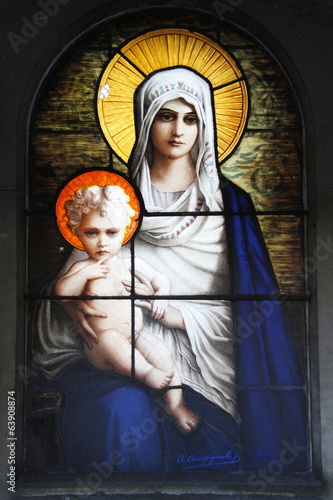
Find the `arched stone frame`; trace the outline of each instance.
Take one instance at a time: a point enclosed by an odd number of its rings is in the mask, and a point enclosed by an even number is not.
[[[297,88],[297,92],[299,96],[302,94],[302,90],[299,91],[299,93]],[[310,129],[310,125],[309,123],[307,127],[307,124],[305,128],[308,128],[308,130]],[[309,253],[311,256],[311,246],[310,247]],[[263,37],[262,33],[260,33],[261,37],[262,40],[263,38]],[[305,116],[307,116],[310,114],[305,113]],[[290,73],[292,73],[292,69],[290,69]],[[283,60],[283,57],[281,57],[280,60]],[[304,109],[306,108],[306,104],[303,108]],[[310,276],[310,282],[312,277],[313,276]],[[276,52],[277,54],[278,50],[276,46],[277,52]],[[319,454],[315,454],[318,456],[319,456]],[[271,46],[273,45],[275,44],[271,44]],[[287,65],[286,63],[286,65],[285,68]],[[310,119],[309,122],[311,121]],[[261,31],[260,29],[259,31]],[[293,79],[292,77],[291,79]],[[23,114],[25,114],[24,112]],[[309,243],[311,244],[311,242]]]

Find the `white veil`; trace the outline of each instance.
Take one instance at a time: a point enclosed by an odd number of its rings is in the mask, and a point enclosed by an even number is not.
[[[216,164],[215,139],[215,126],[211,87],[204,79],[191,70],[180,67],[156,72],[138,88],[135,103],[137,140],[131,159],[131,174],[141,192],[148,215],[144,218],[135,242],[135,256],[147,261],[151,266],[170,277],[172,295],[186,295],[183,300],[170,300],[171,304],[181,311],[187,331],[167,328],[146,315],[145,328],[164,342],[170,350],[184,382],[233,415],[236,413],[232,315],[230,302],[218,300],[218,295],[229,292],[229,271],[227,253],[225,221],[222,215],[199,215],[200,212],[222,211],[223,204]],[[198,118],[198,138],[191,152],[197,175],[192,185],[169,203],[157,204],[150,177],[150,164],[153,157],[149,137],[150,129],[156,114],[165,102],[181,98],[195,108]],[[217,300],[211,300],[213,294]]]
[[[216,167],[214,115],[212,109],[212,102],[210,85],[201,77],[192,71],[184,68],[173,68],[155,73],[139,87],[136,97],[136,124],[138,137],[131,160],[132,176],[141,192],[148,212],[160,211],[165,212],[195,212],[211,210],[222,210],[222,199],[219,187],[219,179]],[[198,117],[198,137],[195,145],[191,153],[196,169],[196,179],[193,185],[175,203],[165,208],[157,207],[153,200],[149,166],[152,159],[152,153],[149,138],[149,132],[156,114],[164,103],[182,97],[186,102],[194,107]],[[142,227],[141,237],[150,243],[167,246],[177,245],[185,242],[195,234],[205,222],[205,217],[180,217],[164,218],[162,228],[162,219],[153,218],[145,219]]]

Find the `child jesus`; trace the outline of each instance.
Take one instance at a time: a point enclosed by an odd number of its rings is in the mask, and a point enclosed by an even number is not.
[[[125,232],[135,214],[129,203],[129,198],[120,186],[88,187],[77,191],[71,200],[66,203],[68,226],[81,242],[89,258],[74,263],[67,272],[56,281],[53,291],[58,296],[86,296],[99,298],[89,300],[90,305],[103,313],[105,317],[87,317],[88,322],[98,336],[98,341],[90,349],[84,344],[85,352],[90,362],[96,367],[102,370],[111,370],[128,377],[132,375],[132,301],[124,298],[128,293],[131,280],[131,258],[122,258],[118,255],[123,243]],[[171,386],[163,395],[167,413],[183,432],[192,432],[198,425],[198,416],[184,406],[182,388],[171,389],[172,386],[181,386],[181,379],[170,352],[163,342],[143,329],[143,317],[141,307],[134,307],[135,336],[134,365],[136,378],[153,389],[163,389]],[[170,293],[170,284],[168,278],[155,270],[141,259],[135,259],[134,264],[135,270],[149,280],[154,296],[164,296]],[[169,305],[167,300],[160,299],[147,302],[151,315],[157,320],[162,320],[168,316]]]

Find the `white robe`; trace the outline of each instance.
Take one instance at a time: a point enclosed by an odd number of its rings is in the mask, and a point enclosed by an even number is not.
[[[184,296],[184,300],[170,300],[170,304],[181,311],[187,331],[166,328],[145,313],[145,328],[160,339],[169,347],[183,382],[231,414],[236,416],[235,376],[232,307],[230,301],[220,300],[219,296],[229,293],[229,272],[227,254],[225,222],[223,215],[199,216],[193,224],[198,220],[198,228],[188,240],[185,233],[193,228],[189,226],[173,238],[160,239],[158,235],[158,226],[162,235],[179,223],[173,220],[179,217],[170,216],[166,212],[165,216],[144,218],[140,232],[134,243],[135,256],[147,261],[154,268],[168,276],[171,284],[171,295]],[[159,204],[163,204],[163,196],[166,203],[170,203],[170,193],[158,193]],[[176,205],[186,200],[186,191],[168,207],[169,211]],[[151,234],[147,235],[151,228],[154,232],[155,244]],[[213,209],[222,209],[221,202]],[[180,236],[182,243],[176,244]],[[163,206],[157,208],[163,211]]]

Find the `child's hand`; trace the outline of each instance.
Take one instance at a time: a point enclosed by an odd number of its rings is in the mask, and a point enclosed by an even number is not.
[[[151,302],[151,308],[150,313],[153,318],[157,320],[160,320],[164,318],[167,313],[169,305],[167,300],[154,300],[152,301]]]
[[[109,271],[109,269],[105,263],[108,259],[104,259],[93,263],[87,266],[83,269],[88,280],[93,280],[102,278],[106,278]]]

